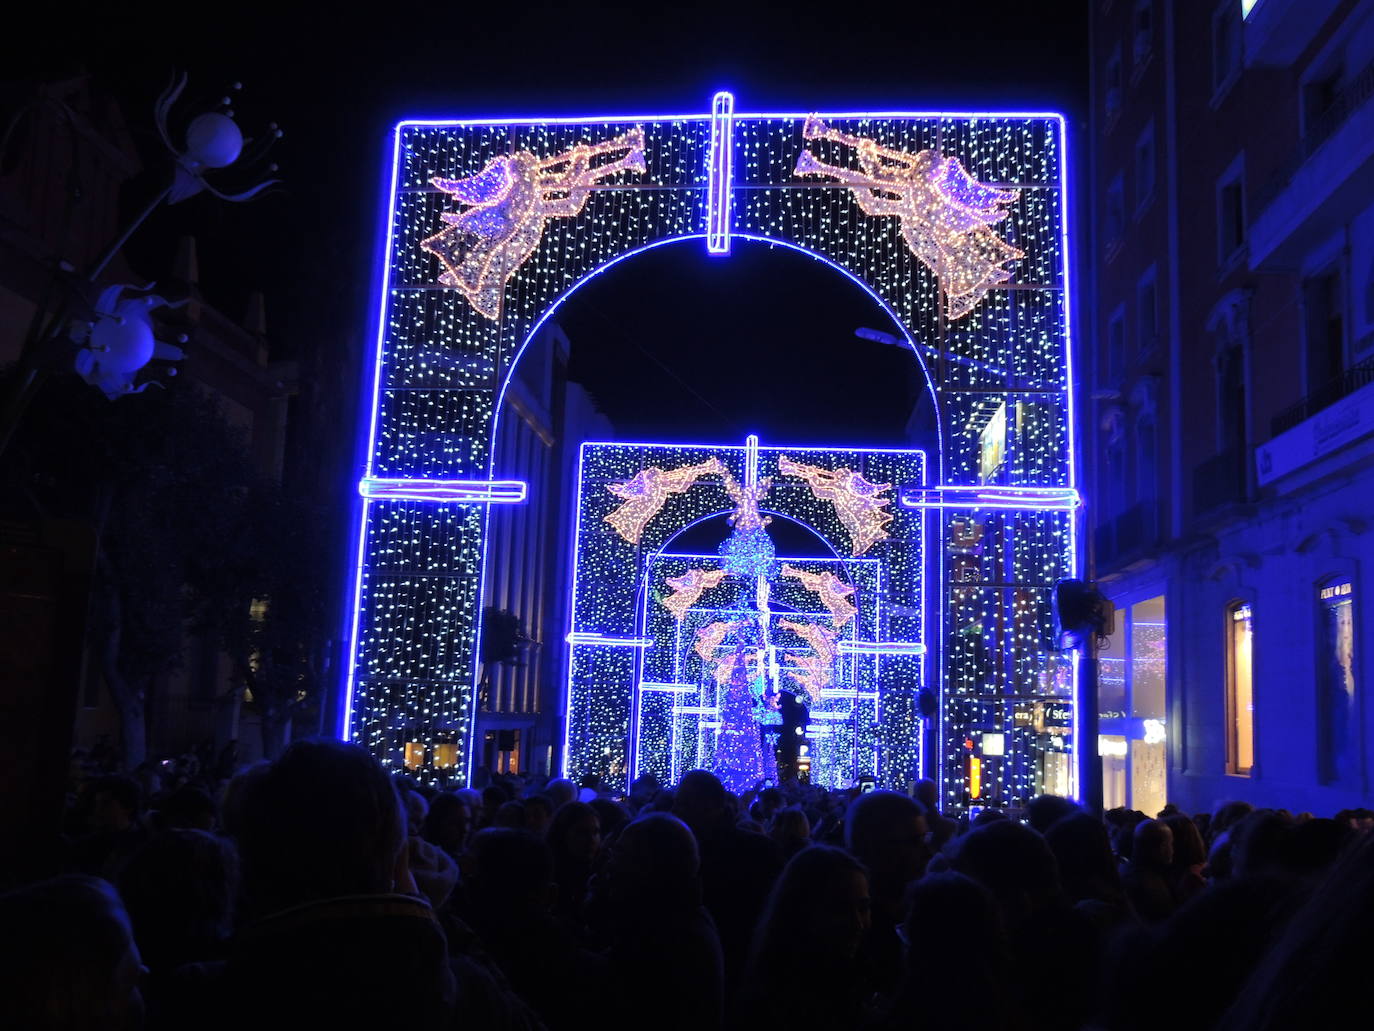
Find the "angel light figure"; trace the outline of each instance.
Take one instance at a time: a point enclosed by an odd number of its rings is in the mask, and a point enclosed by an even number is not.
[[[809,653],[790,651],[785,653],[793,665],[789,675],[806,693],[813,702],[821,700],[823,690],[830,688],[834,681],[834,670],[837,654],[836,645],[837,633],[819,624],[784,619],[779,622],[781,626],[791,630],[804,640],[812,648]]]
[[[991,288],[1011,279],[1005,263],[1023,258],[1025,253],[1002,239],[990,228],[1008,217],[1005,206],[1013,201],[1019,191],[985,186],[972,178],[958,160],[929,149],[911,153],[879,146],[876,141],[829,128],[822,119],[811,115],[804,124],[803,139],[833,141],[856,149],[859,170],[825,163],[807,149],[800,154],[795,171],[796,175],[826,177],[848,185],[862,212],[872,216],[897,216],[906,245],[936,276],[944,296],[947,320],[954,321],[968,314]]]
[[[686,613],[699,599],[705,591],[718,586],[727,574],[725,569],[709,570],[691,567],[682,576],[666,578],[666,584],[674,589],[674,593],[662,600],[663,606],[669,610],[680,623],[683,619]]]
[[[840,580],[833,572],[811,573],[785,563],[782,567],[782,576],[798,580],[808,590],[816,594],[832,615],[832,626],[837,630],[843,628],[856,614],[857,610],[849,600],[856,588]]]
[[[576,217],[587,203],[592,186],[626,170],[646,171],[642,125],[596,146],[582,143],[545,160],[526,150],[492,158],[480,172],[462,179],[431,178],[432,185],[469,207],[461,213],[445,213],[440,216],[447,227],[421,242],[421,248],[437,256],[444,266],[438,282],[461,291],[477,311],[493,321],[501,317],[505,285],[538,247],[549,219]],[[623,156],[599,163],[593,161],[622,152]]]
[[[723,467],[719,460],[713,457],[705,462],[669,470],[654,466],[643,469],[628,481],[608,484],[606,490],[625,501],[605,518],[628,543],[637,545],[648,522],[662,509],[670,494],[683,493],[702,477],[721,474]]]
[[[779,458],[779,472],[807,480],[814,498],[831,501],[838,518],[851,535],[852,556],[860,556],[876,543],[889,537],[885,528],[894,516],[885,510],[893,498],[882,496],[891,484],[876,484],[866,480],[861,474],[846,467],[830,470],[792,460],[784,455]]]

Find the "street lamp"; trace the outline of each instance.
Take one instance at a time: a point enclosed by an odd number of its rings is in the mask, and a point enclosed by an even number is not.
[[[180,347],[155,339],[150,312],[169,303],[151,292],[152,284],[140,287],[123,284],[109,286],[94,296],[95,284],[112,259],[160,205],[177,203],[204,191],[229,202],[246,202],[279,180],[269,177],[278,167],[266,161],[269,149],[283,134],[274,122],[260,140],[245,139],[233,116],[229,97],[224,97],[218,109],[199,113],[188,122],[181,148],[175,144],[168,122],[188,80],[184,73],[175,77],[153,107],[158,132],[171,160],[169,181],[115,238],[86,271],[80,272],[64,262],[58,268],[59,301],[51,312],[40,303],[25,338],[9,392],[0,411],[0,455],[6,448],[29,403],[49,373],[72,370],[112,399],[144,389],[133,385],[136,377],[152,360],[177,361],[185,355]],[[238,192],[226,192],[207,180],[208,174],[232,169],[256,183]],[[126,290],[143,296],[125,296]]]

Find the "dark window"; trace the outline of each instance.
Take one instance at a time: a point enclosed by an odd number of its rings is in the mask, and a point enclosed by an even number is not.
[[[1246,410],[1247,406],[1243,351],[1240,346],[1230,345],[1220,352],[1217,367],[1218,413],[1221,451],[1243,450],[1247,445],[1246,422]]]
[[[1105,115],[1108,121],[1113,120],[1120,111],[1123,100],[1123,88],[1122,65],[1119,49],[1114,51],[1109,58],[1106,66],[1105,81]]]
[[[1107,513],[1110,517],[1120,515],[1126,507],[1126,492],[1127,488],[1125,448],[1123,442],[1119,440],[1108,445],[1106,455],[1108,470]]]
[[[1306,331],[1306,355],[1307,389],[1309,394],[1320,390],[1339,378],[1344,371],[1344,313],[1341,276],[1337,271],[1307,280],[1303,290]]]
[[[1153,40],[1153,21],[1152,0],[1136,0],[1133,21],[1133,58],[1138,65],[1142,63],[1149,57]]]
[[[1106,211],[1106,239],[1109,246],[1120,241],[1124,235],[1125,227],[1124,192],[1122,177],[1119,173],[1108,187]]]
[[[1158,478],[1157,463],[1157,436],[1155,422],[1152,416],[1146,416],[1137,423],[1137,461],[1136,465],[1137,483],[1137,498],[1142,501],[1154,499],[1157,495]]]
[[[1303,86],[1302,93],[1303,131],[1305,136],[1311,135],[1320,128],[1319,124],[1324,116],[1339,98],[1342,70],[1338,68],[1325,75],[1315,78]]]
[[[1218,237],[1219,261],[1224,265],[1244,243],[1246,230],[1244,209],[1243,176],[1239,173],[1219,187],[1217,196],[1218,212]]]
[[[1241,12],[1238,4],[1231,0],[1227,0],[1213,15],[1212,62],[1212,83],[1214,92],[1219,90],[1240,70],[1242,37],[1241,30]]]
[[[1107,339],[1106,382],[1102,385],[1114,387],[1119,385],[1125,374],[1125,318],[1123,310],[1119,309],[1112,315],[1108,329]]]
[[[1135,149],[1135,200],[1137,208],[1145,206],[1152,199],[1155,187],[1155,146],[1153,125],[1149,125],[1137,141]]]
[[[1153,267],[1141,280],[1137,287],[1138,341],[1138,349],[1141,354],[1149,353],[1157,344],[1159,319],[1157,296],[1157,280]]]

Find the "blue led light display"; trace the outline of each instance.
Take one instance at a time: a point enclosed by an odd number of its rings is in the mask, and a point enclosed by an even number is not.
[[[825,469],[814,484],[778,477],[829,529],[813,522],[849,567],[905,540],[915,569],[885,568],[883,591],[921,582],[919,595],[864,616],[864,590],[855,589],[856,625],[835,632],[839,666],[900,662],[919,665],[938,702],[925,772],[938,777],[947,806],[1013,805],[1043,790],[1072,793],[1076,678],[1070,660],[1050,650],[1052,584],[1075,571],[1076,533],[1065,129],[1061,115],[1039,112],[746,113],[723,93],[701,114],[412,121],[395,127],[372,391],[365,427],[354,608],[340,731],[396,765],[411,741],[458,751],[460,771],[469,769],[489,505],[518,501],[524,486],[495,479],[494,441],[505,388],[529,338],[580,283],[645,249],[686,241],[727,261],[731,245],[760,241],[809,253],[860,285],[891,315],[921,367],[937,416],[923,478],[885,473],[878,452],[862,452],[862,468],[843,472],[833,449],[794,450],[792,458]],[[568,770],[626,777],[649,761],[647,711],[702,687],[684,672],[642,617],[672,614],[584,587],[570,633],[601,635],[569,645],[576,682],[615,685],[615,702],[571,709],[563,761]],[[883,781],[901,787],[918,772],[919,716],[896,716],[878,681],[858,692],[873,700],[876,747],[823,707],[812,711],[815,742],[835,737],[852,756],[868,751]],[[676,624],[683,628],[739,605],[738,585],[709,588]],[[862,498],[872,484],[892,484],[890,539],[854,554],[881,519]],[[712,512],[734,509],[716,476],[667,496],[662,513],[715,491]],[[628,480],[652,462],[610,470],[596,456],[583,478]],[[681,457],[718,453],[741,484],[743,450],[681,448]],[[1004,755],[977,755],[984,734],[1004,734]],[[770,564],[774,591],[792,590],[779,555]],[[799,626],[827,611],[814,601],[794,609]],[[740,540],[731,562],[764,562]],[[804,659],[809,654],[795,630],[778,631]],[[591,528],[582,523],[576,545],[596,550]],[[997,428],[996,466],[989,465],[989,422]],[[594,534],[629,544],[604,522]],[[977,793],[967,774],[978,758]],[[900,651],[924,643],[924,656]]]

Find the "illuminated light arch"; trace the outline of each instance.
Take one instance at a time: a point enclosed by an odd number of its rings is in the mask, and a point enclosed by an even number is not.
[[[1065,735],[1032,739],[1021,731],[1044,725],[1025,696],[1073,700],[1076,675],[1067,661],[1043,656],[1051,581],[1075,569],[1077,544],[1071,298],[1064,118],[1049,112],[852,112],[815,115],[847,139],[869,139],[884,152],[954,158],[962,171],[939,188],[1015,191],[996,230],[1022,256],[1009,264],[1012,282],[992,284],[969,314],[936,314],[941,305],[940,262],[920,266],[888,212],[861,212],[855,198],[865,185],[795,178],[807,113],[740,114],[722,93],[707,114],[406,121],[396,125],[377,294],[377,337],[363,467],[341,730],[391,762],[402,736],[433,742],[470,718],[478,630],[473,614],[479,596],[489,505],[514,501],[521,485],[492,481],[494,426],[507,377],[534,328],[585,278],[651,246],[702,237],[709,253],[725,256],[734,236],[791,248],[832,264],[881,303],[918,359],[937,407],[934,483],[900,499],[929,521],[939,584],[930,608],[938,614],[939,763],[924,771],[940,778],[947,805],[988,801],[968,795],[961,748],[977,729],[1016,731],[1007,755],[981,770],[996,804],[1013,804],[1034,789],[1067,790],[1042,774]],[[500,318],[492,320],[464,307],[453,289],[434,290],[437,271],[415,256],[447,210],[427,183],[469,179],[500,155],[522,149],[544,159],[617,138],[642,124],[645,191],[639,191],[637,158],[606,183],[577,180],[591,192],[541,226],[538,246],[506,275]],[[1005,460],[988,481],[978,469],[979,432],[989,419],[1009,425]],[[425,368],[423,357],[437,351],[451,364]]]
[[[847,787],[853,776],[878,774],[884,736],[875,729],[883,704],[883,662],[888,663],[887,675],[917,685],[923,680],[922,648],[897,648],[876,652],[864,647],[868,643],[856,637],[853,648],[842,647],[843,654],[855,656],[848,664],[842,656],[837,664],[844,686],[836,685],[810,706],[812,781]],[[704,698],[684,699],[693,691],[710,690],[709,685],[655,680],[644,672],[652,659],[648,648],[636,655],[627,764],[631,777],[648,772],[664,777],[687,768],[668,751],[645,749],[645,709],[658,708],[657,719],[675,725],[682,718],[706,728],[710,703]],[[664,574],[663,565],[677,562],[696,567],[721,562],[720,555],[676,550],[683,535],[706,522],[732,514],[725,508],[705,513],[668,532],[667,536],[644,556],[633,599],[639,629],[658,651],[666,645],[665,635],[681,634],[671,649],[676,674],[691,638],[692,615],[719,611],[705,601],[693,606],[686,621],[665,619],[650,600],[653,580]],[[822,545],[823,554],[796,556],[778,555],[775,561],[809,567],[835,567],[858,591],[854,626],[864,623],[872,633],[882,621],[882,605],[889,596],[884,560],[873,556],[853,557],[843,544],[796,514],[762,506],[760,513],[801,528]],[[778,624],[790,617],[828,621],[832,616],[803,584],[787,584],[779,577],[772,597]],[[864,754],[860,770],[850,769],[851,750]],[[903,454],[896,449],[875,449],[875,454]],[[573,682],[568,683],[568,709],[572,709]],[[779,452],[792,449],[764,446],[758,450]],[[893,663],[892,655],[919,661]],[[853,462],[857,449],[840,453]],[[836,766],[837,755],[844,755],[843,768]],[[912,758],[919,762],[920,739]]]

